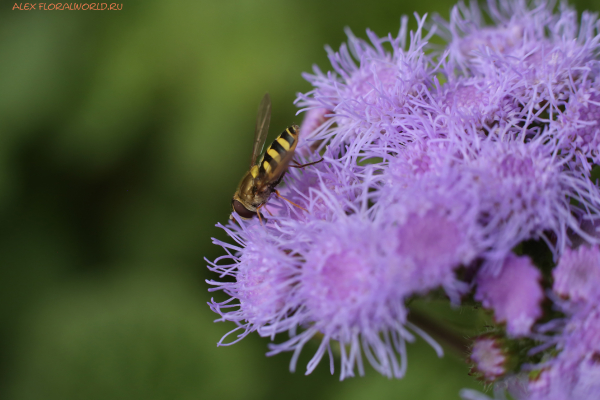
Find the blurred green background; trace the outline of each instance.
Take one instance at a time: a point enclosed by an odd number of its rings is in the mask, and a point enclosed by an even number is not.
[[[213,324],[215,317],[206,304],[211,295],[204,280],[212,277],[202,257],[213,259],[222,253],[209,239],[225,236],[213,225],[228,218],[231,196],[247,166],[258,104],[267,90],[273,99],[272,137],[292,122],[302,122],[293,103],[297,92],[311,90],[300,74],[316,64],[329,71],[324,44],[337,48],[345,39],[343,28],[348,25],[360,38],[368,26],[380,35],[397,34],[401,14],[438,12],[447,18],[452,1],[284,1],[266,0],[180,1],[126,1],[121,11],[12,11],[14,2],[0,2],[0,399],[279,399],[458,399],[458,390],[465,386],[477,387],[460,357],[451,354],[440,361],[422,340],[409,348],[409,372],[404,380],[388,380],[369,369],[366,377],[338,382],[338,374],[330,376],[326,361],[309,377],[302,371],[315,346],[306,348],[298,373],[288,372],[289,354],[266,358],[267,341],[254,334],[232,347],[216,348],[216,343],[234,324]],[[580,12],[594,3],[576,2]]]

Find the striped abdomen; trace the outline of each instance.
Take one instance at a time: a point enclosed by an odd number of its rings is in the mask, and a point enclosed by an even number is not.
[[[284,172],[292,157],[297,144],[299,127],[295,125],[289,127],[281,133],[269,147],[264,154],[264,156],[258,164],[259,165],[258,176],[268,176],[273,174],[278,175]]]

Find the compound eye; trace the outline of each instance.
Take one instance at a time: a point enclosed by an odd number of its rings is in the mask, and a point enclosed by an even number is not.
[[[233,200],[232,202],[233,210],[241,217],[245,219],[250,219],[256,216],[256,212],[251,211],[246,208],[242,203],[237,200]]]

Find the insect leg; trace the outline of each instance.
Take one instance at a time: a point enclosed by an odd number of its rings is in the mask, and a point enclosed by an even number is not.
[[[256,210],[257,215],[259,219],[260,224],[264,226],[261,216],[260,209],[264,206],[264,202],[263,204],[259,205]]]
[[[277,196],[278,197],[301,209],[307,212],[309,211],[306,209],[291,201],[280,195],[279,191],[275,189],[274,191]]]

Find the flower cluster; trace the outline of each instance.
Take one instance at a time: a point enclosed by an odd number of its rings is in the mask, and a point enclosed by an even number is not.
[[[336,358],[340,360],[341,379],[365,372],[365,360],[384,376],[401,378],[407,369],[406,345],[420,335],[442,356],[442,349],[426,332],[410,321],[409,299],[444,294],[453,305],[476,302],[492,313],[496,327],[475,340],[470,360],[484,381],[495,381],[499,399],[507,389],[516,399],[568,398],[597,399],[600,392],[600,260],[600,236],[595,228],[600,218],[600,189],[591,178],[600,159],[600,25],[594,15],[585,13],[581,16],[564,4],[556,8],[554,3],[488,0],[486,17],[476,4],[455,6],[448,21],[417,16],[418,28],[408,33],[408,18],[402,18],[399,35],[380,38],[368,30],[368,42],[348,32],[349,40],[338,51],[328,50],[332,71],[304,75],[314,89],[298,96],[297,104],[306,112],[296,156],[312,162],[322,156],[325,162],[287,172],[281,194],[291,202],[273,198],[266,204],[266,219],[241,220],[236,214],[227,226],[220,225],[237,244],[216,241],[228,254],[208,264],[224,281],[208,281],[230,298],[209,303],[220,319],[237,323],[235,342],[252,332],[275,339],[287,333],[285,341],[271,344],[269,355],[291,350],[293,371],[303,346],[313,338],[320,343],[306,370],[309,374],[327,352],[333,373]],[[525,251],[530,242],[541,244],[551,265],[538,261],[545,257]],[[431,36],[438,35],[448,43],[443,49],[430,43]],[[471,391],[464,391],[463,398],[488,398]],[[526,357],[515,360],[515,342]],[[498,343],[514,343],[502,349]]]

